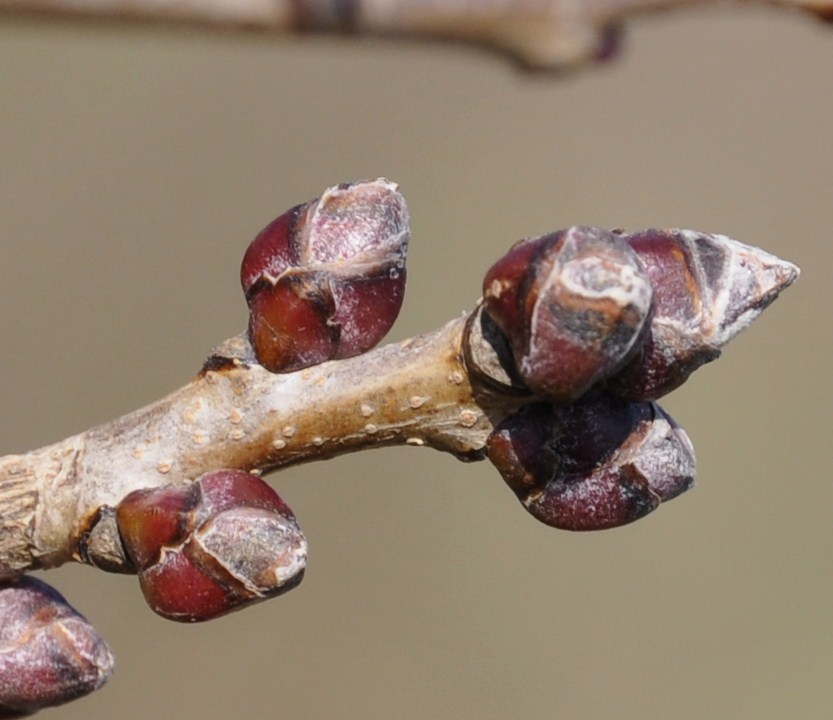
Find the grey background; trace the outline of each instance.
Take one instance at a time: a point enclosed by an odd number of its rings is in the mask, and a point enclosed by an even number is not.
[[[134,579],[75,567],[49,572],[49,577],[106,635],[118,656],[117,672],[104,691],[43,716],[59,718],[479,718],[677,718],[827,718],[833,715],[831,581],[830,235],[833,194],[833,32],[786,11],[739,8],[680,12],[632,22],[625,56],[616,64],[560,79],[522,76],[496,58],[457,48],[173,32],[149,29],[0,20],[0,320],[2,377],[2,452],[18,452],[56,440],[149,402],[190,379],[213,344],[241,330],[247,317],[236,274],[247,241],[274,215],[340,181],[384,175],[400,182],[414,217],[409,290],[393,340],[424,331],[473,305],[483,271],[516,239],[577,223],[627,227],[678,226],[723,232],[786,257],[803,267],[803,278],[752,329],[664,404],[695,440],[699,456],[699,488],[634,526],[601,534],[572,535],[547,529],[525,514],[488,464],[464,465],[423,448],[377,451],[285,472],[274,479],[310,537],[313,557],[303,585],[285,597],[207,625],[181,626],[158,619],[145,607]]]

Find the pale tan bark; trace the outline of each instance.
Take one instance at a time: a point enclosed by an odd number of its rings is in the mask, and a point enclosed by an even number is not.
[[[134,489],[186,482],[208,471],[226,467],[265,472],[280,467],[368,448],[402,444],[430,446],[465,459],[477,459],[495,420],[518,406],[516,395],[490,391],[474,382],[470,372],[473,360],[464,358],[468,335],[466,318],[458,319],[433,332],[377,349],[355,358],[333,361],[288,374],[271,374],[249,358],[249,345],[243,337],[234,338],[217,349],[197,378],[172,394],[144,408],[70,438],[26,454],[0,457],[0,578],[82,557],[79,542],[100,517],[102,508],[114,507]],[[481,358],[488,358],[491,348],[475,335]]]

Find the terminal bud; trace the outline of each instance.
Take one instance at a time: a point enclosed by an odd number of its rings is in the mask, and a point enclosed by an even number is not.
[[[722,347],[748,326],[799,276],[799,268],[760,249],[743,244],[725,236],[685,230],[660,230],[650,229],[623,236],[625,241],[634,249],[650,278],[654,291],[654,310],[648,334],[641,352],[609,385],[613,391],[629,399],[643,401],[659,398],[683,384],[694,370],[719,356]]]

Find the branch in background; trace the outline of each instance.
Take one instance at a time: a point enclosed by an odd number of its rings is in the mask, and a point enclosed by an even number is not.
[[[126,19],[231,29],[248,29],[280,33],[333,33],[366,36],[381,36],[423,40],[439,40],[478,45],[507,54],[524,67],[541,70],[563,69],[609,58],[617,49],[621,22],[630,15],[685,5],[705,5],[712,0],[243,0],[0,0],[0,11],[98,19]],[[760,0],[765,3],[801,9],[826,20],[833,18],[833,0]]]
[[[111,572],[136,573],[149,605],[164,617],[191,622],[206,620],[293,588],[303,576],[307,544],[290,509],[258,476],[287,465],[388,445],[430,446],[469,461],[488,457],[531,515],[550,526],[572,530],[598,530],[630,523],[686,490],[694,482],[694,451],[686,434],[654,401],[679,386],[763,311],[799,275],[796,266],[723,236],[681,230],[626,232],[577,227],[519,242],[485,274],[482,299],[473,312],[424,335],[372,350],[394,322],[401,306],[409,231],[406,202],[393,183],[382,180],[340,185],[278,217],[252,242],[242,262],[241,281],[250,310],[249,331],[218,346],[193,382],[143,409],[40,450],[0,459],[0,592],[14,600],[24,572],[77,560]],[[0,664],[0,704],[16,702],[14,662],[27,642],[19,637],[9,665]],[[45,675],[44,695],[51,704],[60,693]],[[80,676],[77,686],[93,690],[97,682]]]

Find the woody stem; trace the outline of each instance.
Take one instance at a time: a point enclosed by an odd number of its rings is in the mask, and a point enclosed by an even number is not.
[[[354,358],[328,362],[293,373],[271,374],[251,359],[247,342],[241,336],[224,343],[192,382],[155,403],[103,425],[30,453],[0,458],[0,578],[82,557],[79,542],[99,519],[102,508],[114,507],[132,490],[189,481],[210,470],[232,468],[264,472],[285,466],[369,448],[403,444],[431,446],[465,459],[479,459],[493,424],[517,406],[517,399],[473,387],[464,356],[467,332],[466,318],[457,319],[431,333],[379,348]]]

